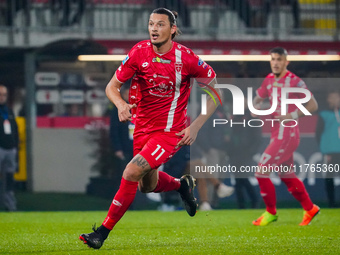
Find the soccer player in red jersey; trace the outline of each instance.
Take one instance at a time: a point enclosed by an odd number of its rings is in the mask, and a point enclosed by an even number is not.
[[[305,211],[301,225],[308,225],[311,221],[318,213],[320,208],[313,204],[308,194],[302,181],[298,179],[293,170],[293,154],[300,142],[298,124],[296,126],[294,120],[305,115],[295,104],[288,104],[287,115],[281,115],[281,88],[302,88],[308,90],[303,80],[288,70],[287,52],[284,48],[278,47],[270,51],[271,57],[270,64],[272,71],[265,79],[261,86],[257,91],[257,94],[253,101],[254,108],[259,108],[265,98],[269,98],[271,104],[273,101],[273,89],[277,87],[277,93],[278,105],[276,109],[272,114],[271,119],[277,119],[272,126],[270,143],[263,153],[259,163],[259,170],[255,175],[258,181],[261,195],[266,206],[266,211],[256,220],[252,223],[257,226],[265,226],[272,222],[277,220],[275,187],[269,177],[270,173],[270,167],[283,166],[291,167],[291,171],[287,172],[279,172],[279,176],[295,199],[298,200]],[[317,110],[318,105],[313,95],[311,99],[303,106],[311,113]],[[306,97],[303,93],[289,93],[288,99],[297,99]],[[287,121],[282,125],[281,121],[289,119],[293,121]]]
[[[98,249],[102,246],[109,233],[128,209],[134,199],[138,187],[143,192],[164,192],[174,190],[178,191],[184,203],[185,208],[190,216],[195,216],[197,205],[193,192],[195,181],[191,175],[186,175],[178,179],[156,169],[168,160],[182,145],[191,145],[195,140],[199,130],[216,109],[213,99],[207,102],[207,114],[199,116],[186,128],[187,108],[191,87],[190,78],[201,78],[205,84],[212,86],[216,83],[214,70],[186,47],[172,40],[178,32],[176,24],[176,13],[164,8],[158,8],[151,13],[148,26],[150,40],[139,42],[132,48],[108,84],[106,90],[107,97],[117,106],[120,121],[133,120],[135,124],[134,139],[134,157],[127,165],[123,173],[120,187],[113,200],[106,218],[98,229],[93,228],[94,232],[80,235],[80,239],[90,247]],[[130,105],[122,99],[120,92],[121,85],[132,77],[130,96],[134,103]]]

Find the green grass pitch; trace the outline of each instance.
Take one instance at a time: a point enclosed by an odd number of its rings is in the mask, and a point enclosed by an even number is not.
[[[99,226],[106,215],[106,211],[64,212],[34,212],[0,213],[0,227],[1,233],[0,254],[146,254],[150,255],[171,254],[323,254],[340,254],[340,209],[321,209],[321,213],[315,218],[311,225],[303,227],[298,225],[302,218],[302,209],[282,209],[278,211],[279,217],[278,221],[266,227],[257,227],[251,224],[264,210],[219,210],[208,212],[198,212],[196,216],[192,218],[187,215],[185,211],[168,212],[148,211],[128,211],[112,232],[100,250],[91,250],[78,239],[79,234],[91,232],[91,226],[95,221]]]

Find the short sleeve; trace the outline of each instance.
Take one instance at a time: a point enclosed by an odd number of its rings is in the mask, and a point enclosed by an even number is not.
[[[204,84],[209,84],[216,76],[216,74],[212,67],[205,62],[200,58],[192,52],[191,53],[192,55],[190,59],[190,73],[193,78],[199,79],[199,82],[206,83]]]
[[[301,78],[297,77],[293,80],[292,85],[292,87],[301,88],[308,90],[310,92],[307,87],[305,83]],[[303,93],[295,93],[298,98],[304,98],[305,96],[305,94]],[[311,94],[312,96],[312,93]]]
[[[262,98],[267,98],[268,96],[268,91],[267,86],[269,83],[269,78],[264,78],[266,79],[262,82],[261,86],[256,90],[258,91],[256,91],[258,96]]]
[[[116,77],[119,82],[124,83],[132,77],[138,70],[138,55],[137,48],[138,47],[134,46],[127,55],[119,67],[116,72]]]

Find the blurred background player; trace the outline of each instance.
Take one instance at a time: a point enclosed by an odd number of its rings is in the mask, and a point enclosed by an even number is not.
[[[17,211],[17,203],[14,192],[14,174],[17,169],[17,163],[18,137],[18,129],[14,114],[12,110],[6,105],[8,96],[8,91],[6,86],[0,84],[0,173],[2,182],[1,195],[3,203],[8,211]]]
[[[213,210],[212,205],[216,206],[217,202],[215,198],[223,198],[231,196],[234,192],[234,188],[223,183],[223,181],[208,173],[196,173],[195,170],[190,169],[191,166],[198,166],[203,167],[206,165],[202,162],[207,161],[206,157],[212,146],[216,145],[209,136],[201,135],[197,137],[194,146],[184,146],[168,161],[163,166],[163,172],[170,173],[175,177],[179,177],[191,171],[196,179],[198,195],[199,207],[199,211],[206,211]],[[160,208],[165,211],[175,210],[178,206],[178,195],[173,192],[167,192],[162,194],[163,202],[162,206]],[[209,131],[208,125],[203,125],[200,132],[204,134]],[[219,111],[219,106],[210,118],[215,118]],[[213,189],[209,189],[211,185]],[[189,118],[187,123],[190,123]]]
[[[89,234],[82,234],[79,238],[90,247],[97,249],[101,247],[113,228],[129,208],[135,197],[138,188],[144,193],[177,190],[181,196],[188,214],[194,216],[197,209],[197,204],[193,193],[194,185],[194,179],[190,174],[177,179],[157,169],[178,151],[182,145],[191,145],[195,140],[199,130],[216,109],[215,103],[210,99],[207,104],[207,114],[198,116],[189,127],[185,127],[187,117],[186,110],[190,93],[190,78],[202,78],[205,84],[215,85],[215,71],[208,65],[199,65],[201,60],[189,49],[173,41],[178,32],[176,21],[177,14],[165,8],[158,8],[151,13],[148,25],[150,40],[143,41],[135,45],[130,51],[108,84],[106,90],[107,97],[117,106],[119,119],[122,122],[132,120],[130,110],[137,107],[135,114],[134,148],[134,157],[127,165],[124,171],[119,189],[114,198],[104,221],[98,229],[93,228],[93,232]],[[138,84],[138,101],[132,105],[123,100],[120,93],[121,85],[135,75],[134,79]]]
[[[197,177],[197,188],[199,196],[199,211],[208,211],[213,210],[213,206],[215,208],[217,203],[215,198],[223,198],[231,196],[234,192],[234,187],[227,185],[221,180],[215,177],[209,173],[195,173]],[[190,165],[195,166],[200,166],[200,168],[204,168],[206,165],[203,163],[201,158],[191,158]],[[212,192],[208,192],[210,191],[209,186],[212,185]],[[192,149],[196,150],[197,146]]]
[[[318,123],[316,131],[316,135],[320,148],[320,150],[324,156],[324,163],[329,164],[335,165],[336,164],[340,165],[340,92],[337,90],[329,92],[327,99],[329,109],[321,111],[319,114]],[[326,191],[329,207],[336,207],[335,198],[335,191],[334,182],[335,172],[326,171],[325,185]]]
[[[212,127],[207,124],[201,128],[201,135],[197,137],[195,144],[191,146],[190,165],[195,167],[198,166],[202,169],[213,165],[226,165],[225,151],[227,147],[226,135],[224,127],[215,127],[213,134],[211,133]],[[199,196],[199,202],[200,204],[199,209],[202,211],[208,211],[219,206],[218,205],[219,199],[231,196],[234,192],[234,187],[225,184],[224,181],[225,177],[220,179],[219,173],[201,172],[197,172],[193,169],[191,169],[191,173],[193,173],[197,180],[197,188]],[[217,107],[217,108],[210,118],[210,120],[215,119],[225,119],[227,118],[221,105]]]
[[[267,171],[262,167],[277,166],[291,166],[294,164],[293,155],[299,144],[300,140],[298,123],[294,127],[294,121],[300,117],[305,116],[303,112],[297,108],[295,104],[289,104],[287,114],[281,116],[281,106],[278,102],[277,108],[271,115],[270,119],[277,119],[272,126],[270,143],[263,153],[259,163],[260,169],[255,175],[258,181],[262,198],[266,206],[266,211],[256,220],[252,224],[259,226],[264,226],[272,222],[277,220],[275,187],[269,177],[271,171]],[[255,108],[259,109],[265,98],[269,98],[272,106],[273,98],[273,91],[276,87],[278,100],[281,103],[281,90],[283,87],[300,88],[307,89],[305,82],[288,70],[287,51],[280,47],[270,50],[271,59],[270,64],[272,72],[267,76],[259,89],[257,89],[257,96],[253,99],[253,104]],[[298,179],[294,172],[293,171],[286,173],[278,173],[281,179],[287,187],[289,192],[298,200],[305,211],[301,225],[308,225],[315,216],[319,213],[320,209],[318,206],[313,204],[308,194],[302,181]],[[311,99],[303,106],[311,113],[317,110],[318,105],[313,95]],[[288,99],[297,99],[306,97],[303,93],[289,93]],[[285,126],[281,125],[281,121],[289,119],[293,121],[285,122]]]
[[[234,188],[223,183],[223,181],[219,179],[214,177],[208,173],[195,173],[194,176],[196,179],[198,195],[199,195],[199,211],[206,211],[213,210],[211,205],[213,200],[209,197],[213,197],[223,198],[231,196],[234,192]],[[205,165],[202,161],[202,157],[204,157],[202,152],[197,152],[198,146],[197,147],[198,139],[203,136],[199,136],[195,142],[195,146],[184,146],[168,161],[164,164],[163,171],[167,173],[171,173],[175,177],[179,177],[185,174],[190,172],[190,166],[199,166],[204,167]],[[178,209],[178,195],[173,192],[162,193],[162,201],[163,203],[160,209],[164,211],[172,211]],[[213,189],[211,195],[210,192],[209,185],[212,185]],[[195,150],[195,153],[190,153],[191,150]],[[197,157],[198,154],[201,157]]]

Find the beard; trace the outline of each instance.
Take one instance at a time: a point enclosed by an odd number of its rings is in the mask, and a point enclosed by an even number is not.
[[[158,48],[159,48],[164,45],[167,41],[162,41],[164,42],[151,43]]]
[[[151,40],[151,42],[155,47],[159,48],[168,42],[170,38],[169,38],[165,39],[165,40],[161,42],[157,42],[153,43]]]
[[[273,72],[273,73],[275,77],[279,77],[282,73],[283,71],[279,72]]]

